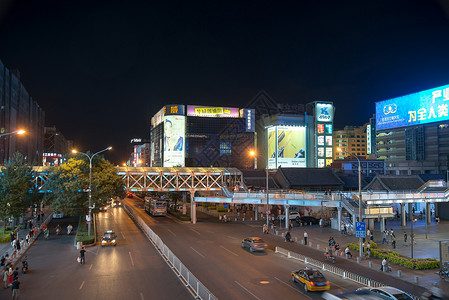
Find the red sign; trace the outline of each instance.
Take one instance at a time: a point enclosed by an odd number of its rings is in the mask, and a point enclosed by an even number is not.
[[[270,210],[267,210],[266,213],[268,216],[270,214]]]

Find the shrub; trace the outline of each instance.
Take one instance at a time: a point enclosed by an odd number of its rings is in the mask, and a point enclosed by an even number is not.
[[[218,207],[217,210],[217,212],[227,212],[227,208],[222,207]]]

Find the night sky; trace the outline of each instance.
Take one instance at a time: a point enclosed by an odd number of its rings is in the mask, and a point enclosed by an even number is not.
[[[217,1],[122,1],[0,0],[0,58],[9,69],[19,69],[24,86],[46,113],[46,126],[55,126],[82,151],[97,151],[112,145],[115,149],[104,156],[116,164],[124,163],[131,151],[129,140],[135,137],[148,137],[151,116],[166,104],[221,105],[243,107],[261,90],[265,90],[276,102],[295,104],[320,100],[333,101],[336,108],[335,127],[339,129],[346,125],[363,125],[374,112],[374,102],[444,85],[449,84],[449,1],[376,0],[372,1]]]

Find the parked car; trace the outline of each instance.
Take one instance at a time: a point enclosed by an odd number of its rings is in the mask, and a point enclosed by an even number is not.
[[[330,282],[326,280],[326,279],[322,273],[316,269],[311,268],[307,268],[296,271],[291,272],[291,278],[294,283],[298,282],[303,284],[305,292],[312,291],[328,291],[330,288]]]
[[[250,253],[251,252],[258,251],[265,251],[268,245],[260,238],[258,237],[247,237],[249,238],[245,238],[242,242],[242,248],[249,248]]]
[[[357,289],[357,291],[363,291],[367,290],[371,292],[371,294],[379,295],[385,297],[389,299],[398,300],[411,300],[413,299],[410,295],[403,291],[399,289],[392,287],[387,287],[377,287],[376,288],[370,287],[365,287]]]
[[[311,223],[313,225],[319,224],[319,219],[316,218],[311,216],[301,216],[297,221],[298,223],[302,223],[304,225],[309,225]]]
[[[289,212],[289,220],[300,220],[298,219],[302,216],[297,212]],[[285,214],[278,216],[278,220],[285,220]]]
[[[53,214],[53,218],[56,219],[60,219],[64,218],[64,213],[60,212],[54,212]]]

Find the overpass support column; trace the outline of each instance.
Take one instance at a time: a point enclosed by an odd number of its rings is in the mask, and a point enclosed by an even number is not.
[[[374,229],[374,220],[376,219],[371,218],[369,219],[368,220],[368,230],[369,228],[372,232]]]
[[[196,218],[196,204],[194,200],[194,191],[190,193],[191,195],[191,222],[192,224],[196,224],[197,219]]]
[[[183,192],[182,195],[183,195],[182,200],[182,214],[185,215],[187,214],[186,202],[187,192]]]
[[[402,227],[406,227],[406,216],[405,203],[401,203],[401,225]]]
[[[435,208],[434,214],[435,212],[435,217],[439,216],[438,206],[438,202],[435,202],[434,205],[434,210]]]
[[[338,231],[341,231],[342,217],[342,207],[337,207],[337,217],[338,227]]]
[[[413,203],[408,203],[408,220],[411,221],[412,221],[413,216],[412,216],[413,214],[412,213]]]
[[[426,212],[426,220],[427,224],[431,224],[431,218],[430,203],[428,202],[427,201],[425,206]]]
[[[380,231],[382,234],[385,230],[385,219],[386,218],[382,217],[380,219]]]
[[[289,216],[289,205],[285,205],[285,227],[287,231],[289,228],[289,221],[290,223]]]
[[[258,204],[254,204],[254,218],[256,222],[258,219]]]

